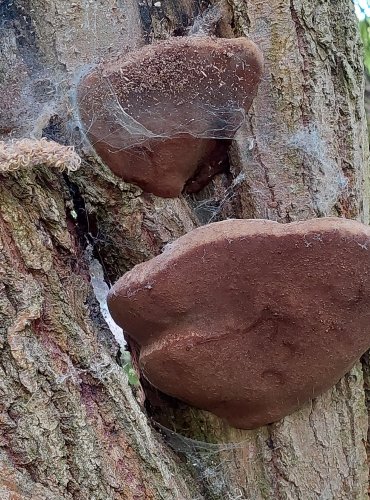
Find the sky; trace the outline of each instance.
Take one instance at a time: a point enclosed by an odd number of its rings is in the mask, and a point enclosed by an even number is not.
[[[366,16],[370,17],[370,0],[354,0],[355,7],[356,13],[360,20],[364,18],[364,14],[366,14]]]

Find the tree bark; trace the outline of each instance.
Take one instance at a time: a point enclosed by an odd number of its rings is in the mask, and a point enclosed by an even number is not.
[[[251,432],[231,429],[213,415],[187,407],[144,386],[131,387],[121,362],[118,345],[103,318],[92,285],[97,260],[103,267],[105,279],[111,283],[134,265],[159,253],[164,245],[198,225],[227,218],[269,218],[283,223],[331,214],[369,222],[369,169],[362,56],[353,8],[350,0],[270,0],[228,0],[213,5],[201,0],[123,1],[5,0],[0,7],[0,92],[5,97],[0,108],[0,132],[4,141],[24,137],[44,137],[76,146],[83,160],[79,171],[67,174],[42,166],[1,174],[0,195],[0,416],[0,497],[6,499],[174,499],[366,499],[369,472],[366,457],[367,416],[365,390],[369,384],[367,356],[330,391],[278,423]],[[85,148],[74,115],[74,88],[86,66],[161,38],[188,34],[199,29],[223,37],[248,36],[261,47],[266,61],[264,77],[246,123],[231,147],[229,168],[200,193],[169,200],[157,198],[119,180]]]

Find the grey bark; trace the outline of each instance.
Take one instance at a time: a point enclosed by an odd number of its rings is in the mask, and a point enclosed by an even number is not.
[[[204,12],[207,2],[163,0],[158,7],[146,1],[20,0],[1,4],[0,91],[4,97],[0,112],[0,131],[7,142],[13,137],[47,137],[69,144],[75,144],[84,161],[78,172],[67,175],[42,167],[1,175],[0,194],[0,371],[0,440],[0,498],[25,499],[217,498],[276,499],[366,499],[368,468],[366,457],[367,418],[363,370],[361,362],[330,391],[282,421],[254,431],[232,430],[214,416],[161,399],[159,410],[153,402],[151,416],[163,424],[161,436],[144,413],[142,389],[129,387],[128,379],[117,358],[118,347],[103,320],[90,283],[89,266],[92,257],[102,262],[107,280],[112,282],[134,265],[159,253],[163,245],[200,224],[229,217],[266,218],[284,222],[334,214],[369,222],[369,169],[366,124],[363,102],[364,81],[356,22],[351,1],[272,0],[268,2],[240,0],[223,1]],[[84,146],[74,115],[74,88],[81,71],[118,51],[127,51],[164,37],[189,33],[188,25],[223,36],[250,36],[263,50],[266,63],[265,74],[247,123],[230,150],[230,170],[219,176],[199,194],[170,201],[143,195],[138,189],[115,178]],[[365,359],[365,386],[368,379]]]

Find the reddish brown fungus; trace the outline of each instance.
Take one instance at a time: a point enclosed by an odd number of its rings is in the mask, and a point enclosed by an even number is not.
[[[111,170],[126,181],[135,183],[145,191],[164,197],[175,197],[179,195],[188,181],[197,173],[198,179],[188,184],[190,190],[198,189],[223,167],[230,141],[242,123],[256,93],[262,70],[262,54],[254,43],[244,38],[230,39],[214,39],[207,37],[188,37],[173,39],[143,48],[129,55],[96,67],[79,82],[77,98],[81,122],[88,138],[98,154]]]
[[[370,345],[370,228],[355,221],[332,218],[325,218],[289,224],[260,220],[228,220],[199,228],[180,238],[160,255],[134,268],[120,279],[111,290],[108,303],[114,319],[141,346],[140,365],[144,376],[161,391],[197,407],[208,410],[225,419],[234,427],[253,428],[276,421],[297,409],[304,403],[328,389],[340,379]]]

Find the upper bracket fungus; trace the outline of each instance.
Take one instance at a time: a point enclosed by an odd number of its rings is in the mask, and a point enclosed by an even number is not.
[[[225,419],[233,426],[249,429],[276,421],[297,409],[304,403],[328,389],[346,373],[370,345],[370,228],[358,222],[334,218],[325,218],[286,224],[263,220],[227,220],[196,229],[175,241],[161,255],[135,267],[121,278],[110,291],[108,304],[114,320],[141,346],[140,365],[144,376],[161,391],[202,409],[208,410]]]
[[[80,80],[77,91],[77,101],[80,119],[87,137],[97,153],[111,170],[126,181],[135,183],[145,191],[164,197],[177,197],[186,183],[190,191],[199,190],[222,166],[226,158],[229,143],[242,123],[255,95],[262,74],[263,60],[261,52],[253,42],[245,38],[229,39],[216,39],[208,37],[179,37],[149,46],[96,67]]]

